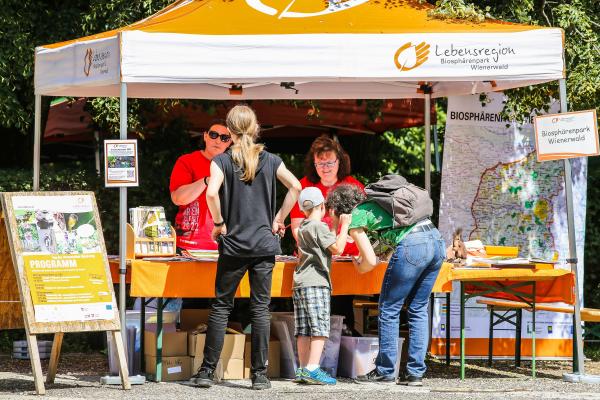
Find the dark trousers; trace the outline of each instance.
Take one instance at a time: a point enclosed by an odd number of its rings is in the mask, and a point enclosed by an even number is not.
[[[250,287],[251,354],[251,374],[266,374],[266,366],[268,358],[268,348],[270,332],[270,316],[269,307],[271,291],[272,273],[275,260],[274,256],[247,258],[220,255],[217,264],[217,272],[215,286],[215,298],[210,313],[202,368],[214,370],[219,360],[223,345],[225,332],[229,316],[233,307],[235,293],[244,274],[248,270]]]

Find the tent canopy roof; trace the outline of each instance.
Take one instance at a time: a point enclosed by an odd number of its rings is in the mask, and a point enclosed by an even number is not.
[[[260,0],[235,1],[211,0],[179,0],[157,13],[143,20],[119,29],[65,42],[41,46],[47,48],[56,48],[77,42],[110,37],[124,31],[141,31],[149,33],[165,33],[203,35],[324,34],[382,34],[405,33],[493,33],[520,32],[545,28],[494,20],[478,23],[462,20],[445,20],[428,17],[427,12],[434,7],[427,3],[420,4],[416,1],[402,0],[349,0],[330,3],[329,7],[325,8],[326,1],[302,0],[273,0],[264,2]]]
[[[339,1],[307,0],[179,0],[152,16],[123,28],[65,42],[41,46],[36,49],[35,87],[38,94],[84,96],[117,96],[120,82],[128,83],[128,97],[156,97],[226,99],[397,98],[422,96],[421,83],[430,82],[435,96],[473,93],[521,86],[563,78],[564,71],[562,30],[494,21],[479,23],[460,20],[440,20],[427,16],[430,5],[413,0],[351,0]]]

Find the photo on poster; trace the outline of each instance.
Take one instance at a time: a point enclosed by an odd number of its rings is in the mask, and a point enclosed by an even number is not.
[[[15,215],[20,243],[24,253],[76,254],[100,252],[100,246],[97,229],[92,212],[63,212],[59,210],[37,209],[15,209]]]

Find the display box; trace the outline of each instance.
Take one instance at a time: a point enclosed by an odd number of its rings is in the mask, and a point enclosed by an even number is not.
[[[176,332],[163,332],[162,339],[162,356],[166,357],[188,356],[188,343],[187,332],[178,331]],[[146,331],[144,338],[144,352],[145,356],[156,356],[156,333],[154,332]]]
[[[178,356],[174,357],[162,357],[162,381],[178,381],[189,380],[191,377],[191,358],[188,356]],[[156,375],[156,356],[146,356],[145,361],[146,373],[153,375]]]
[[[354,378],[359,375],[363,375],[369,372],[375,368],[375,360],[379,351],[379,341],[378,337],[359,337],[341,336],[338,370],[338,375],[343,377]],[[394,376],[397,377],[402,359],[402,354],[404,339],[398,337],[398,352],[395,367]]]
[[[281,349],[280,342],[276,340],[270,340],[269,343],[268,359],[267,372],[267,376],[270,378],[280,378],[280,361]],[[250,335],[246,335],[246,339],[244,355],[244,378],[248,380],[251,376],[251,344]]]
[[[170,256],[174,256],[176,253],[176,234],[173,227],[170,228],[172,234],[168,237],[149,238],[139,237],[135,234],[133,227],[129,224],[127,224],[127,242],[126,255],[127,259],[131,259],[157,256],[161,257]]]

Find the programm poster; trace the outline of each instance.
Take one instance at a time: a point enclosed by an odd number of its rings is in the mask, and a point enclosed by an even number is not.
[[[104,144],[105,152],[105,187],[139,186],[138,177],[137,146],[137,140],[105,140]]]
[[[71,195],[14,195],[10,198],[16,229],[17,253],[22,256],[24,272],[31,296],[36,322],[107,320],[113,319],[115,315],[112,293],[106,271],[104,253],[101,236],[95,221],[93,196],[84,194]]]

